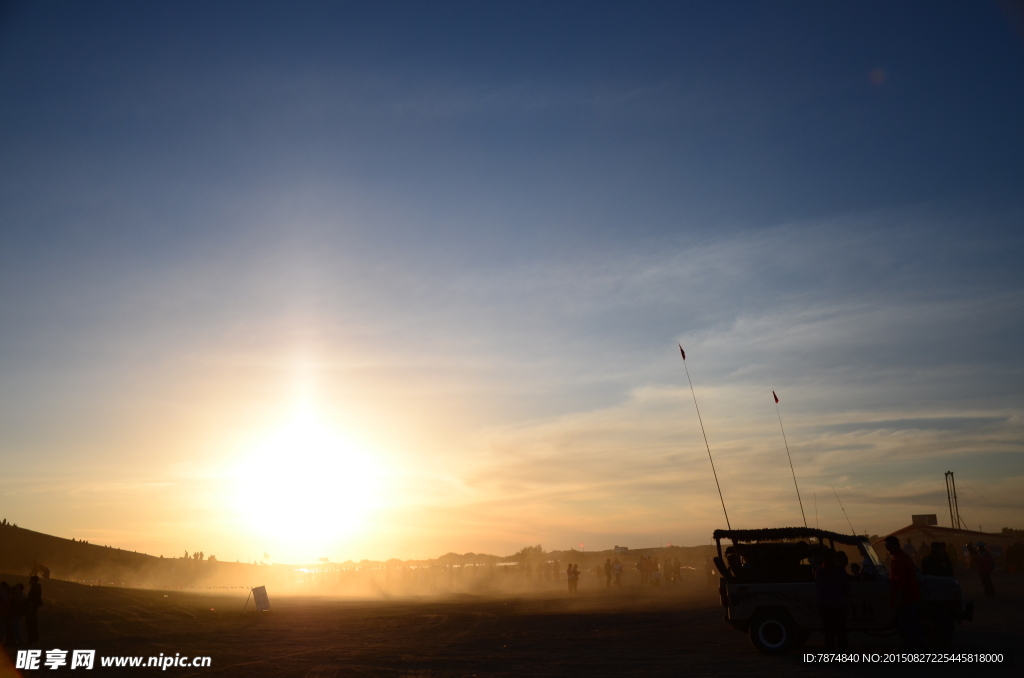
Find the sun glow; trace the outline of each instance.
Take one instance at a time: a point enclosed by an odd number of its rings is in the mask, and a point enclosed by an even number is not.
[[[375,457],[328,426],[312,412],[304,411],[292,417],[287,423],[248,446],[237,461],[231,473],[234,481],[233,506],[246,530],[266,543],[266,548],[285,548],[293,557],[323,555],[342,540],[364,530],[374,509],[380,505],[382,475]]]

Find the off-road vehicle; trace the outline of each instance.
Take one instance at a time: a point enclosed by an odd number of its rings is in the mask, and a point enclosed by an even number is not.
[[[866,537],[845,535],[812,528],[772,528],[744,530],[716,530],[713,535],[719,552],[714,561],[721,575],[719,590],[722,604],[727,610],[725,620],[735,628],[748,633],[753,644],[759,651],[770,654],[783,653],[804,643],[811,633],[824,631],[817,605],[817,592],[814,580],[814,565],[821,562],[825,549],[846,551],[850,561],[862,567],[863,574],[852,579],[849,599],[848,631],[860,631],[872,635],[889,635],[897,633],[897,610],[890,605],[888,572]],[[921,595],[919,615],[928,649],[942,649],[951,643],[954,623],[972,618],[973,603],[964,606],[959,584],[955,578],[927,576],[918,573]],[[732,541],[723,554],[722,539]]]

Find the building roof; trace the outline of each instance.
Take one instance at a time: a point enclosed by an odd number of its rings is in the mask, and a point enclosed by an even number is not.
[[[905,537],[903,536],[920,534],[929,541],[972,541],[1001,542],[1014,540],[1012,536],[999,533],[988,533],[977,531],[950,528],[933,525],[928,526],[912,524],[892,532],[888,536]],[[884,537],[872,544],[884,544]]]

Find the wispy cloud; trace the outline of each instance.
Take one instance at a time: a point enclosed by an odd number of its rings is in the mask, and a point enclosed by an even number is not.
[[[216,256],[146,274],[112,307],[139,309],[96,325],[92,340],[106,370],[135,372],[129,392],[143,429],[166,430],[171,420],[202,422],[210,399],[187,402],[201,391],[237,404],[226,419],[239,426],[279,404],[295,348],[304,351],[305,370],[332,407],[365,439],[388,449],[396,461],[395,500],[380,531],[395,534],[415,525],[425,535],[487,534],[490,545],[520,539],[566,542],[582,531],[591,542],[631,533],[697,543],[718,524],[718,498],[674,343],[684,342],[726,500],[735,524],[792,523],[800,518],[770,393],[778,390],[797,473],[807,501],[817,492],[822,515],[837,529],[833,484],[861,529],[892,530],[893,513],[938,512],[946,466],[967,474],[1013,516],[1024,509],[1013,497],[1024,481],[1024,470],[1004,463],[998,472],[985,459],[1020,452],[1019,359],[1013,341],[1024,291],[997,279],[957,243],[934,242],[933,216],[923,209],[723,234],[652,249],[642,242],[615,252],[595,249],[465,267],[447,265],[445,252],[430,252],[384,269],[335,245],[327,232],[321,250],[262,256],[257,251],[224,269]],[[193,481],[190,513],[215,504],[216,481],[186,448],[197,443],[221,457],[226,450],[194,436],[167,448],[182,463],[173,477]],[[959,280],[950,281],[936,261],[961,256]],[[297,289],[266,273],[303,270]],[[109,497],[148,486],[145,476],[136,474]],[[123,417],[128,405],[107,404],[108,417]]]

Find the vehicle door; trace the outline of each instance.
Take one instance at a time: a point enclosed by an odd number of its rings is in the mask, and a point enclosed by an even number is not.
[[[857,579],[851,582],[851,591],[848,601],[848,629],[862,631],[878,631],[891,627],[893,619],[893,613],[889,600],[889,586],[887,577],[877,576],[870,580]]]

